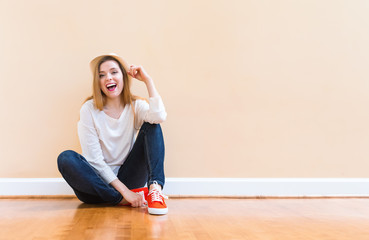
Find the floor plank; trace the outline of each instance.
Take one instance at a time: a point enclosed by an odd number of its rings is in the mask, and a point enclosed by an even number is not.
[[[117,240],[128,239],[184,239],[217,240],[232,239],[289,240],[304,239],[367,240],[369,236],[369,199],[229,199],[209,198],[193,199],[189,198],[168,200],[169,212],[166,216],[150,216],[145,208],[136,208],[81,204],[77,199],[0,199],[0,239],[38,239],[113,239]]]

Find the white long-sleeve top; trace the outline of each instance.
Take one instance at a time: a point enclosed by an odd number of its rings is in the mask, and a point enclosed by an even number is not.
[[[113,118],[94,107],[93,100],[89,100],[84,103],[80,110],[80,119],[78,123],[78,133],[82,151],[82,155],[99,174],[103,178],[106,183],[110,183],[117,178],[116,174],[120,166],[123,164],[134,144],[137,132],[134,126],[134,116],[130,104],[126,105],[123,111],[118,119]],[[161,97],[149,98],[149,103],[143,100],[137,100],[133,102],[136,118],[136,128],[140,128],[144,121],[154,124],[162,123],[166,118],[167,114],[163,103]]]

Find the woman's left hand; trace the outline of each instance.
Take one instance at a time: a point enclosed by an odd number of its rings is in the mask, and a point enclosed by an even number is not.
[[[151,79],[149,75],[147,73],[142,66],[140,66],[130,65],[130,67],[127,73],[129,75],[132,77],[137,79],[146,83],[147,81]]]

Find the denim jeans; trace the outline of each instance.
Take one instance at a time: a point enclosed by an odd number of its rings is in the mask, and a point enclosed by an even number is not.
[[[118,179],[130,189],[143,187],[147,183],[148,187],[155,181],[163,187],[165,183],[164,168],[164,157],[165,151],[163,135],[159,124],[152,124],[145,122],[141,127],[133,147],[127,158],[119,170],[117,175]],[[90,203],[94,204],[99,203],[118,204],[124,198],[114,187],[107,183],[100,177],[98,173],[86,160],[83,156],[70,149],[61,153],[58,157],[57,161],[59,170],[66,182],[71,186],[79,200],[85,203]]]

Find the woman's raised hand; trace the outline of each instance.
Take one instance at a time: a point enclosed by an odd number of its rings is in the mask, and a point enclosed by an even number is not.
[[[130,67],[127,73],[132,77],[144,82],[146,82],[151,79],[149,75],[147,73],[142,66],[140,66],[130,65]]]
[[[140,66],[130,65],[130,67],[127,73],[129,75],[134,78],[135,78],[145,83],[146,84],[149,95],[150,98],[159,96],[159,95],[154,85],[154,83],[150,76],[147,73],[142,66]]]

